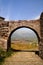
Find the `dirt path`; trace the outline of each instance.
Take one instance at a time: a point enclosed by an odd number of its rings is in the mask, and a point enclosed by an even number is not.
[[[41,58],[33,52],[16,52],[18,53],[14,53],[11,57],[6,58],[4,64],[2,65],[43,65],[43,60],[39,59]]]

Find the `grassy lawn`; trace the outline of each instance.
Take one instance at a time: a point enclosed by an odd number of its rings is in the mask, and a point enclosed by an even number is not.
[[[30,44],[26,44],[14,43],[16,44],[12,43],[11,46],[11,48],[18,50],[34,50],[32,51],[36,50],[37,51],[38,50],[38,46],[36,42],[36,44],[34,43]]]

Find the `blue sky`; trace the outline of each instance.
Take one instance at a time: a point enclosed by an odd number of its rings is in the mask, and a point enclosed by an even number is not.
[[[39,18],[40,15],[43,10],[43,0],[0,0],[0,16],[5,17],[7,21],[8,20],[24,20],[24,19],[28,20],[35,19]]]

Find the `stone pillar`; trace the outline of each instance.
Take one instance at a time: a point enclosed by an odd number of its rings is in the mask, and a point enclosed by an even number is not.
[[[42,11],[40,18],[40,31],[41,37],[39,47],[40,51],[39,52],[40,57],[43,59],[43,13]]]

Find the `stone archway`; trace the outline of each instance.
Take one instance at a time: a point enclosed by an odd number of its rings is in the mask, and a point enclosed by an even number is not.
[[[36,31],[37,34],[40,42],[39,43],[39,55],[43,60],[43,11],[40,16],[40,19],[36,20],[24,20],[12,21],[5,21],[3,17],[0,17],[0,44],[3,48],[5,51],[7,49],[8,50],[10,46],[10,40],[9,42],[10,38],[10,37],[14,30],[15,30],[20,27],[24,26],[29,27],[35,31]]]
[[[21,26],[16,28],[12,31],[11,32],[9,36],[7,45],[7,49],[8,51],[10,47],[11,49],[11,37],[13,33],[14,32],[19,29],[22,28],[27,28],[32,30],[36,35],[38,39],[38,44],[40,42],[40,38],[37,32],[33,29],[27,26]]]

